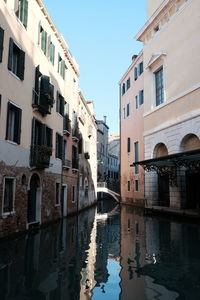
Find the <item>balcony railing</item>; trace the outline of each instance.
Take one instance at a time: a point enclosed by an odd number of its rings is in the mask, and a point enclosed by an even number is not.
[[[67,159],[63,159],[63,168],[66,169],[70,169],[71,167],[71,161]]]
[[[51,96],[47,94],[38,94],[33,88],[32,99],[32,107],[36,109],[44,115],[47,114],[51,114],[51,108],[53,105],[54,101],[55,100],[51,99]]]
[[[44,145],[32,145],[30,150],[30,165],[39,168],[45,168],[49,167],[50,161],[50,157],[52,154],[52,148],[49,147]]]
[[[65,115],[63,119],[63,134],[70,135],[71,133],[71,120],[70,120],[68,115]]]

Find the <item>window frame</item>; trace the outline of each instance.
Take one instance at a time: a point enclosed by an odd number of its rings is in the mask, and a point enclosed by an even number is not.
[[[24,80],[25,66],[25,53],[19,45],[10,37],[9,42],[8,61],[8,69],[12,75],[17,76],[15,77],[21,80]],[[14,65],[14,59],[15,61],[17,56],[17,66]],[[18,51],[17,55],[16,52],[16,51]],[[18,68],[15,70],[13,69]],[[14,53],[15,50],[15,55]]]
[[[157,107],[164,103],[164,73],[163,66],[162,66],[157,69],[157,70],[153,72],[154,74],[154,83],[155,99],[155,106]],[[161,86],[160,84],[157,88],[157,85],[158,79],[161,80]],[[160,94],[161,98],[158,99],[159,101],[158,103],[157,99],[157,97],[158,95],[159,97],[158,92],[159,94],[161,90],[161,94]],[[162,74],[160,78],[160,71],[161,73],[162,71],[161,75]],[[157,77],[159,74],[159,78]]]
[[[21,136],[22,118],[22,110],[19,106],[15,105],[12,101],[8,101],[7,106],[7,114],[6,129],[6,133],[5,140],[9,141],[16,144],[20,145],[21,141]],[[10,135],[10,115],[11,111],[14,112],[14,121],[12,120],[13,123],[11,127],[13,127],[12,130],[12,138]],[[17,121],[17,125],[16,123]]]
[[[15,212],[15,203],[16,187],[16,178],[11,176],[5,176],[3,179],[3,186],[2,203],[2,216],[4,216],[13,215]],[[13,197],[12,202],[12,210],[8,212],[4,212],[4,208],[5,198],[4,200],[5,194],[5,187],[6,179],[12,179],[13,181],[13,192],[12,199]]]

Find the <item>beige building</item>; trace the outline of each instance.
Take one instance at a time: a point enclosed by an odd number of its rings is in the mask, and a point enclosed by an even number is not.
[[[145,152],[145,161],[139,163],[147,170],[145,177],[145,195],[149,205],[157,205],[178,208],[198,209],[200,205],[199,200],[199,191],[200,170],[199,166],[200,152],[200,108],[199,104],[200,90],[200,62],[199,58],[200,46],[199,34],[200,24],[200,4],[199,0],[174,0],[170,1],[166,0],[147,0],[148,14],[148,20],[136,37],[137,40],[143,42],[144,64],[144,130]]]
[[[78,85],[79,69],[74,57],[70,54],[68,46],[56,28],[43,4],[40,0],[29,1],[23,0],[0,1],[0,66],[1,80],[0,84],[1,108],[0,121],[1,125],[0,136],[0,200],[1,210],[0,231],[5,233],[22,230],[32,226],[51,221],[78,210],[79,167],[78,162],[78,146],[80,139],[78,114],[79,100],[79,90]]]
[[[131,64],[119,82],[120,88],[120,174],[121,196],[122,202],[142,206],[144,205],[144,171],[142,167],[138,166],[133,168],[132,163],[144,159],[144,153],[143,130],[144,127],[143,122],[144,91],[143,61],[143,53],[141,52],[138,56],[134,54]]]
[[[94,114],[93,101],[87,102],[85,101],[83,96],[80,92],[79,97],[79,109],[78,113],[79,123],[79,130],[81,135],[81,139],[79,143],[79,209],[90,206],[94,203],[97,198],[96,192],[97,178],[97,145],[96,147],[97,139],[97,127],[95,121]]]

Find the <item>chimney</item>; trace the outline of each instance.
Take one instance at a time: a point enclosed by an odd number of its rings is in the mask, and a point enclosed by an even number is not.
[[[106,125],[106,122],[107,116],[104,116],[104,122]]]

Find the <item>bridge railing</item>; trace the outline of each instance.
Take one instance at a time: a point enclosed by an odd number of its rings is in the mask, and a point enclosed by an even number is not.
[[[98,182],[97,185],[97,187],[102,188],[107,188],[107,182]]]

